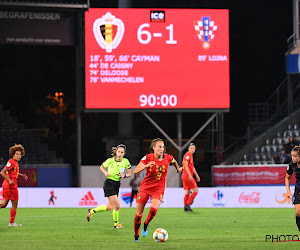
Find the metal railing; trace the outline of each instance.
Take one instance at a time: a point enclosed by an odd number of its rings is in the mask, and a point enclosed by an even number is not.
[[[288,114],[288,78],[286,77],[280,84],[276,89],[264,103],[257,103],[249,104],[249,125],[247,133],[247,141],[251,140],[253,136],[257,135],[264,131],[267,128],[273,125],[280,120],[280,119]]]
[[[229,146],[224,149],[224,154],[225,158],[232,154],[236,152],[265,131],[290,114],[290,111],[297,110],[300,106],[300,74],[296,74],[285,78],[265,102],[259,103],[249,104],[249,124],[246,135],[239,138],[233,141]],[[291,87],[291,95],[293,100],[292,107],[289,108],[288,91],[289,83]]]
[[[296,35],[294,32],[287,40],[287,50],[286,55],[287,55],[295,48],[297,44]]]

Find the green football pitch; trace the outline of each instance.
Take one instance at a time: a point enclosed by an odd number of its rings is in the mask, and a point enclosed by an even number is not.
[[[34,208],[19,208],[17,213],[16,222],[21,223],[23,227],[8,227],[10,208],[0,209],[0,232],[1,238],[0,249],[129,249],[227,249],[300,249],[300,241],[271,243],[266,241],[266,235],[300,235],[295,223],[294,209],[253,209],[243,208],[239,209],[225,208],[194,208],[194,212],[185,212],[181,209],[175,208],[160,208],[155,218],[150,224],[149,235],[145,238],[140,236],[140,242],[133,242],[133,221],[135,214],[135,208],[120,208],[120,222],[124,224],[125,229],[114,229],[112,223],[112,216],[111,211],[94,214],[89,224],[86,219],[86,209],[76,208],[69,209],[51,208],[38,209]],[[168,242],[154,242],[152,238],[153,231],[160,227],[166,229],[169,234]],[[145,208],[143,223],[149,210]]]

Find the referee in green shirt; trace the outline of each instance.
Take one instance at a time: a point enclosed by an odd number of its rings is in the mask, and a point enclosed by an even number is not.
[[[100,169],[107,178],[103,186],[105,197],[107,197],[108,201],[107,205],[102,205],[96,208],[88,209],[87,216],[87,221],[89,222],[94,213],[99,212],[113,210],[113,214],[114,228],[123,228],[122,224],[119,223],[119,215],[120,203],[118,199],[118,195],[120,186],[120,182],[121,178],[127,178],[131,177],[131,165],[128,159],[124,158],[126,151],[126,145],[121,144],[116,147],[112,148],[112,157],[107,159],[100,167]],[[126,168],[126,174],[124,172]]]

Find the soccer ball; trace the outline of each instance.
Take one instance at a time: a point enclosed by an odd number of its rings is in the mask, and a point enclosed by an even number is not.
[[[168,233],[165,229],[159,228],[155,230],[153,234],[153,238],[155,242],[166,242],[168,238]]]

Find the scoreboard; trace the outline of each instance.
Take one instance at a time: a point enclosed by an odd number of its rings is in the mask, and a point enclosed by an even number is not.
[[[229,21],[228,10],[188,9],[96,9],[90,8],[85,14],[85,109],[126,110],[169,110],[230,109],[229,48]]]

